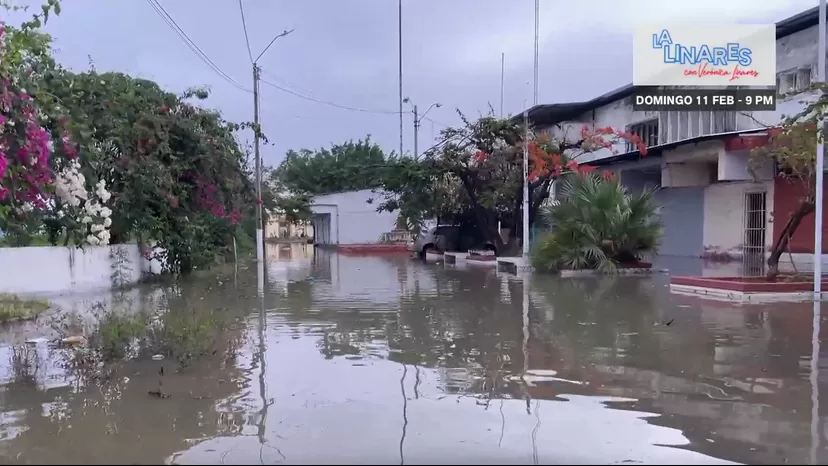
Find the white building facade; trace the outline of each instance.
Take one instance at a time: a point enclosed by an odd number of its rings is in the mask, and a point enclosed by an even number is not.
[[[368,245],[386,242],[391,234],[395,230],[397,222],[397,214],[389,212],[378,212],[377,207],[382,198],[382,194],[369,189],[367,190],[353,191],[329,194],[315,197],[311,205],[314,236],[314,242],[318,245],[345,246],[352,245]]]
[[[777,74],[780,97],[775,112],[723,112],[719,111],[675,112],[641,112],[633,110],[632,103],[635,87],[629,85],[586,102],[535,106],[529,110],[529,116],[535,126],[555,138],[576,141],[584,126],[594,129],[609,127],[637,134],[649,148],[647,156],[641,156],[634,146],[621,142],[611,150],[605,149],[578,157],[578,161],[616,172],[628,188],[660,187],[657,197],[662,206],[665,228],[661,254],[688,257],[738,258],[753,253],[764,258],[774,239],[774,217],[781,218],[777,231],[783,228],[796,195],[788,186],[781,186],[772,161],[752,170],[748,164],[750,149],[767,141],[766,129],[804,107],[803,101],[816,99],[816,94],[808,91],[816,75],[818,30],[818,11],[814,8],[777,24]],[[813,252],[813,222],[802,224],[792,244],[795,253],[807,253],[809,237]],[[804,261],[808,254],[799,254]]]

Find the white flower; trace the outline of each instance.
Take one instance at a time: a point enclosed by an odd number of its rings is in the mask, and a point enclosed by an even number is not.
[[[91,232],[95,233],[100,232],[104,230],[104,226],[100,224],[92,224],[90,228]]]
[[[104,227],[108,228],[110,227],[112,223],[112,219],[108,217],[104,219],[104,224],[103,222]]]
[[[86,224],[88,224],[92,222],[92,219],[89,215],[85,216],[81,219],[81,223]]]
[[[22,204],[21,209],[24,212],[30,212],[34,210],[34,205],[28,202]]]
[[[85,209],[88,214],[93,215],[98,215],[98,214],[101,209],[100,205],[97,202],[93,201],[89,202],[85,205]]]
[[[98,237],[101,243],[105,244],[109,242],[110,236],[110,232],[107,230],[103,230],[98,233]]]
[[[93,235],[89,235],[86,239],[88,243],[92,245],[96,245],[100,243],[100,241],[97,237]]]
[[[104,207],[100,209],[99,214],[102,217],[107,218],[111,216],[112,212],[108,207]]]

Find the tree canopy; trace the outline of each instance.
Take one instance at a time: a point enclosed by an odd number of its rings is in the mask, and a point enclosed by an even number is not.
[[[276,168],[274,177],[278,179],[284,188],[292,192],[310,195],[320,195],[337,192],[377,188],[382,185],[382,169],[387,163],[389,158],[378,145],[367,138],[334,145],[328,149],[289,151],[281,164]]]
[[[385,196],[378,209],[400,212],[410,226],[421,225],[424,220],[434,217],[473,222],[500,251],[514,249],[522,232],[523,148],[529,153],[529,220],[533,224],[543,202],[548,199],[550,186],[553,181],[570,173],[584,173],[594,171],[593,167],[580,164],[578,160],[583,154],[602,149],[612,149],[621,141],[632,141],[643,156],[647,150],[637,136],[609,128],[583,128],[578,136],[572,140],[563,138],[555,139],[546,134],[536,132],[517,119],[502,119],[490,115],[472,121],[461,115],[464,125],[458,128],[446,128],[441,133],[441,142],[420,160],[402,159],[392,160],[381,173]],[[498,231],[498,224],[511,229],[509,239],[504,241]]]
[[[219,113],[196,105],[208,97],[206,89],[192,89],[178,95],[166,91],[152,81],[137,79],[121,73],[69,72],[51,60],[49,37],[37,31],[51,12],[60,13],[59,2],[50,0],[34,18],[17,29],[0,23],[0,122],[6,122],[0,134],[0,225],[20,246],[29,243],[34,235],[45,232],[53,244],[97,245],[133,241],[156,241],[170,272],[185,272],[207,266],[232,248],[233,235],[249,233],[239,226],[255,227],[246,221],[257,203],[246,158],[236,138],[237,131],[247,126],[225,121]]]

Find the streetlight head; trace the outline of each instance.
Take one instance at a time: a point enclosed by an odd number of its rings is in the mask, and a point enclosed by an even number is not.
[[[407,97],[403,99],[404,104],[405,103],[409,103],[410,101],[411,100]]]
[[[436,102],[435,107],[438,108],[442,107],[442,104],[441,103],[437,103]]]

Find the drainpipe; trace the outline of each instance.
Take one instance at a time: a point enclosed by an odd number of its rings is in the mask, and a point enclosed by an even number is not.
[[[339,206],[336,204],[313,204],[313,206],[328,207],[332,207],[335,209],[336,223],[336,240],[335,245],[339,245],[339,238],[340,240],[339,231]]]

